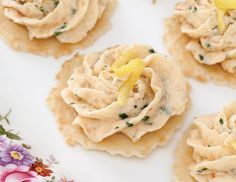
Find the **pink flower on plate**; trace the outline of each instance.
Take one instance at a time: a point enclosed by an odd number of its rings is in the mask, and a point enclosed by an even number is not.
[[[4,167],[2,166],[0,166],[0,182],[36,182],[36,174],[33,172],[29,171],[29,167],[25,166],[17,166],[13,164],[9,164]]]

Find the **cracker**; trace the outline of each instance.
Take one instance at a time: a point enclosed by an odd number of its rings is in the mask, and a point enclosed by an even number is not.
[[[72,123],[77,114],[72,108],[65,103],[61,97],[61,90],[67,86],[67,81],[72,73],[73,69],[82,63],[83,57],[78,55],[70,61],[65,62],[62,68],[57,76],[57,83],[56,87],[52,90],[47,100],[49,108],[52,110],[56,117],[57,123],[59,128],[68,144],[74,146],[80,144],[83,148],[91,150],[97,150],[109,152],[110,154],[115,155],[119,154],[128,157],[134,156],[139,157],[144,157],[157,147],[165,145],[171,138],[176,130],[180,127],[183,122],[185,113],[179,116],[172,117],[163,128],[154,132],[149,133],[143,136],[138,142],[134,143],[126,136],[121,133],[115,134],[105,139],[101,142],[97,143],[93,143],[84,133],[80,126],[73,126]]]
[[[189,146],[187,144],[187,138],[189,137],[190,133],[194,128],[194,126],[191,126],[183,135],[180,141],[178,142],[176,152],[176,160],[174,166],[174,181],[177,182],[196,182],[194,178],[190,175],[190,171],[189,168],[194,162],[193,158],[192,157],[193,153],[193,149]]]
[[[40,39],[36,39],[30,40],[27,29],[25,27],[15,23],[10,20],[4,15],[3,11],[3,7],[0,0],[0,38],[4,40],[12,48],[17,51],[29,52],[37,55],[46,56],[52,56],[56,58],[73,53],[77,49],[83,49],[91,45],[103,34],[111,28],[111,25],[109,20],[114,9],[117,3],[116,0],[112,0],[108,5],[102,17],[98,21],[96,25],[88,34],[82,41],[75,44],[64,44],[59,42],[56,38]]]
[[[229,86],[233,88],[236,88],[236,73],[232,74],[225,72],[219,64],[210,66],[198,63],[194,58],[191,53],[191,52],[185,49],[186,44],[190,41],[190,38],[186,35],[181,33],[180,29],[181,25],[180,18],[179,16],[173,16],[165,21],[165,30],[164,41],[169,52],[172,58],[173,59],[180,65],[183,71],[186,76],[194,78],[200,81],[206,82],[207,81],[212,81],[217,84],[221,85],[225,85]]]
[[[175,182],[187,182],[185,181],[192,182],[196,182],[196,180],[191,176],[190,172],[190,167],[192,167],[197,164],[193,157],[194,152],[193,147],[187,144],[187,140],[190,138],[192,130],[196,130],[199,126],[196,122],[190,126],[184,133],[177,145],[176,152],[176,158],[174,166],[174,174],[173,174]],[[205,123],[206,125],[210,125],[212,118],[217,118],[217,122],[218,122],[219,118],[224,117],[221,115],[219,116],[215,114],[211,114],[213,115],[209,115],[201,116],[200,119],[198,117],[198,122]],[[228,118],[234,114],[236,110],[235,108],[236,102],[234,102],[223,108],[226,115],[226,118]]]

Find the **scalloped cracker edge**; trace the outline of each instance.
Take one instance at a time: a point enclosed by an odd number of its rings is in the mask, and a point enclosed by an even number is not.
[[[187,138],[189,137],[190,133],[194,128],[194,126],[192,125],[186,130],[177,145],[176,152],[176,160],[174,166],[174,174],[173,178],[175,182],[196,182],[196,180],[192,177],[191,177],[189,168],[194,162],[193,158],[192,157],[193,153],[193,149],[189,146],[187,144]]]

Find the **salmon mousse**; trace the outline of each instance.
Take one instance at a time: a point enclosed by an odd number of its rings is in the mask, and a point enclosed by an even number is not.
[[[165,35],[164,37],[165,43],[172,57],[182,68],[186,75],[196,78],[202,81],[206,81],[211,80],[218,84],[227,85],[236,88],[236,13],[236,1],[232,0],[201,0],[197,1],[193,0],[186,0],[177,4],[173,16],[165,21]]]
[[[236,102],[235,102],[225,107],[222,111],[217,114],[205,116],[196,117],[193,124],[187,131],[179,143],[177,149],[176,161],[175,166],[175,174],[174,178],[176,182],[186,182],[184,181],[193,182],[235,182],[236,180],[236,112]]]
[[[144,157],[157,147],[167,143],[177,128],[181,125],[189,103],[187,83],[182,73],[176,64],[161,54],[157,53],[149,46],[136,44],[129,46],[117,46],[106,50],[100,53],[94,53],[84,56],[77,55],[73,59],[66,62],[57,76],[57,84],[50,94],[48,100],[48,104],[50,108],[56,116],[58,125],[66,140],[71,145],[75,145],[79,144],[86,149],[105,151],[114,155],[117,154],[129,157],[131,156]]]
[[[51,55],[57,57],[70,53],[77,48],[82,48],[87,46],[91,43],[108,28],[109,22],[108,20],[115,5],[115,0],[33,0],[0,0],[0,19],[1,23],[0,28],[0,36],[5,40],[14,48],[21,51],[26,51],[42,55]]]

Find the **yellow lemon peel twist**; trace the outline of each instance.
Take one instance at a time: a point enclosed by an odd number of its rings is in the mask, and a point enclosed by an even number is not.
[[[236,150],[236,141],[233,141],[235,142],[231,142],[233,143],[231,144],[234,150]]]
[[[215,1],[215,5],[218,6],[216,7],[223,10],[236,9],[236,1],[234,0],[213,0]]]
[[[128,50],[124,52],[123,52],[119,58],[113,63],[112,67],[112,71],[114,71],[122,66],[126,64],[131,60],[137,58],[137,54],[133,51],[132,50]]]
[[[223,32],[226,28],[226,26],[223,19],[225,14],[228,10],[236,9],[236,0],[214,0],[215,5],[218,9],[218,25],[221,32]]]
[[[145,69],[145,65],[142,59],[137,57],[132,51],[126,51],[116,60],[112,66],[112,70],[118,77],[122,77],[129,76],[127,80],[124,82],[119,91],[118,97],[117,100],[119,104],[123,106],[128,98],[130,92],[133,88]]]

